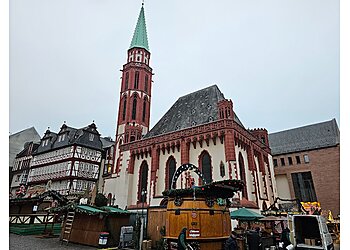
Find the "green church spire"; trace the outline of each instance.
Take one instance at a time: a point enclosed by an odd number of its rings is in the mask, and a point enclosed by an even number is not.
[[[137,23],[131,43],[130,48],[130,49],[136,47],[143,48],[149,51],[147,33],[145,20],[144,9],[143,4],[140,12]]]

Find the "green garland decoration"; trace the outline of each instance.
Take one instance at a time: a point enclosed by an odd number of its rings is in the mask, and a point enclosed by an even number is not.
[[[225,180],[221,181],[217,181],[206,185],[185,189],[173,189],[165,190],[163,193],[164,196],[173,198],[178,196],[181,197],[188,196],[192,196],[195,194],[196,197],[206,197],[225,198],[229,198],[233,196],[235,192],[243,190],[244,186],[244,182],[240,180]]]

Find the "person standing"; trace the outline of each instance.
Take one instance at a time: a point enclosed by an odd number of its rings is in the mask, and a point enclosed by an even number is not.
[[[177,248],[179,250],[185,250],[189,249],[187,248],[186,237],[186,233],[187,229],[185,226],[181,231],[178,237]]]
[[[224,250],[238,250],[237,237],[237,236],[236,232],[232,231],[230,237],[226,240]]]

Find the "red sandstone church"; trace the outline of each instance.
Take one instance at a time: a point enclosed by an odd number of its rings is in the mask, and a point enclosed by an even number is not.
[[[122,78],[120,90],[120,99],[116,133],[116,143],[113,169],[104,180],[104,192],[109,198],[114,200],[114,204],[131,209],[160,205],[164,198],[161,192],[170,188],[172,177],[177,169],[183,164],[189,163],[198,167],[207,182],[229,179],[239,179],[245,181],[245,189],[234,198],[243,205],[249,205],[256,208],[265,209],[270,206],[277,195],[273,164],[268,141],[268,134],[266,129],[247,130],[234,112],[232,100],[226,99],[217,85],[207,87],[179,98],[153,128],[149,129],[151,99],[152,87],[152,69],[150,65],[151,54],[149,50],[143,5],[142,5],[130,47],[127,52],[127,61],[122,70]],[[187,171],[177,179],[176,188],[190,188],[194,181],[196,186],[203,184],[201,179],[195,173]],[[160,93],[152,93],[155,98]]]

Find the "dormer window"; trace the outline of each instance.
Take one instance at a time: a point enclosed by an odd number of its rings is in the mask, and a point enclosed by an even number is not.
[[[89,141],[93,141],[94,139],[94,134],[89,134]]]
[[[49,139],[46,139],[42,141],[42,147],[47,146],[49,141]]]
[[[59,134],[58,142],[60,142],[65,140],[65,135],[67,134],[61,134],[60,136]]]

